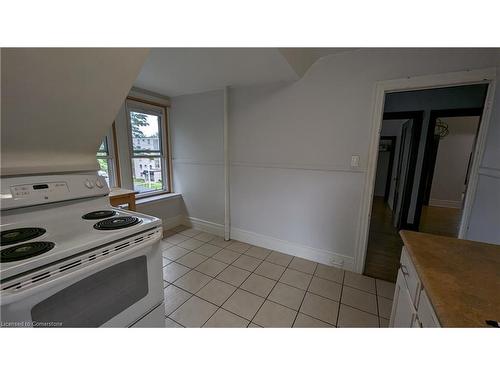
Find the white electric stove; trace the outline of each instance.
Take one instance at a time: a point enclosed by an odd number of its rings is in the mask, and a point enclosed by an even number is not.
[[[163,285],[161,268],[162,261],[159,243],[162,235],[161,220],[150,216],[111,207],[107,196],[109,192],[105,179],[94,173],[81,174],[55,175],[1,178],[1,215],[0,280],[1,326],[8,327],[96,327],[164,326]]]

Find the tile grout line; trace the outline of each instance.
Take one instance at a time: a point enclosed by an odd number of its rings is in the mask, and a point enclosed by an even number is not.
[[[339,298],[339,302],[338,306],[336,322],[335,326],[338,327],[338,323],[340,314],[340,310],[342,303],[342,296],[344,287],[345,277],[345,272],[344,270],[342,278],[341,291]]]
[[[173,320],[170,316],[172,314],[178,309],[192,297],[194,296],[217,307],[217,310],[222,309],[231,313],[243,319],[248,320],[247,318],[237,314],[222,307],[217,305],[210,301],[195,294],[200,291],[199,290],[195,293],[193,293],[181,287],[174,284],[169,284],[176,287],[189,294],[190,294],[190,297],[180,305],[166,317],[168,317]],[[321,319],[300,311],[300,305],[299,310],[295,310],[278,302],[272,301],[267,298],[268,297],[263,297],[252,292],[246,290],[239,287],[235,287],[235,291],[223,302],[223,304],[239,289],[240,289],[253,295],[264,299],[263,303],[267,300],[271,302],[275,303],[283,307],[296,311],[298,315],[299,312],[310,317],[318,320],[327,324],[335,327],[336,326]],[[313,292],[307,290],[305,291],[301,289],[303,291],[329,300],[334,302],[338,302],[340,308],[340,301],[336,301],[330,298],[322,296]],[[347,304],[343,304],[361,312],[363,312],[375,316],[377,316],[372,313],[368,312]],[[228,283],[218,279],[215,279],[230,286],[234,287],[234,285]],[[279,281],[267,278],[268,279],[276,282],[275,286]],[[211,282],[207,282],[200,290],[204,287]],[[267,296],[269,296],[274,288],[269,292]],[[249,322],[256,324],[255,322],[251,321]],[[258,312],[257,312],[252,319],[253,319]],[[250,274],[247,278],[251,276]],[[305,293],[303,298],[305,298]],[[216,278],[212,278],[212,280]],[[310,282],[312,282],[312,278]]]
[[[210,317],[202,326],[203,327],[218,310],[222,308],[222,306],[237,292],[240,287],[253,273],[254,272],[250,272],[249,274],[243,281],[233,292]],[[225,309],[223,309],[230,312],[237,316],[238,316],[246,320],[247,320],[249,319],[247,319],[236,314],[235,313]],[[252,321],[253,320],[249,320],[246,329],[248,326]],[[235,261],[240,258],[238,257]],[[232,284],[227,283],[227,284],[232,285]],[[260,267],[260,262],[259,265]],[[218,280],[221,281],[223,280]]]
[[[276,302],[268,300],[268,298],[279,282],[279,280],[284,273],[286,271],[287,267],[285,267],[285,269],[278,279],[278,280],[272,280],[276,282],[269,292],[265,298],[264,296],[264,301],[259,308],[252,318],[251,322],[253,322],[253,320],[261,309],[267,300],[268,301],[276,303]],[[278,303],[278,304],[282,306],[287,307],[287,306],[282,305]],[[255,274],[264,277],[266,277],[258,274]],[[262,263],[266,260],[264,260],[260,263]],[[267,262],[273,264],[275,263]],[[254,324],[258,324],[256,323],[254,322]]]
[[[217,310],[206,320],[208,321],[217,311],[221,309],[231,313],[243,319],[247,320],[246,318],[234,313],[219,306],[215,304],[196,295],[198,292],[214,279],[234,287],[234,285],[225,282],[215,278],[225,270],[231,265],[236,268],[246,271],[250,273],[228,298],[223,302],[223,304],[239,289],[261,298],[264,298],[254,293],[241,288],[241,285],[253,274],[263,277],[267,279],[275,282],[275,284],[271,290],[264,299],[264,301],[259,308],[252,318],[247,326],[252,323],[258,325],[253,320],[260,310],[265,302],[266,301],[270,301],[275,303],[286,308],[293,310],[289,307],[273,301],[269,300],[268,298],[278,283],[281,282],[280,280],[283,274],[288,269],[303,273],[307,275],[311,275],[311,279],[306,290],[304,290],[293,285],[282,282],[284,284],[298,289],[304,291],[304,296],[298,310],[296,310],[296,315],[292,327],[295,322],[297,318],[306,295],[306,293],[310,293],[330,300],[336,302],[338,302],[330,298],[319,295],[308,290],[312,281],[314,277],[318,277],[318,278],[339,284],[335,281],[323,278],[315,275],[319,263],[315,262],[316,264],[315,268],[312,275],[302,271],[289,267],[292,262],[294,258],[303,259],[295,256],[291,259],[287,266],[283,266],[282,264],[272,262],[268,260],[269,256],[276,251],[268,249],[271,252],[264,258],[259,258],[246,253],[252,248],[252,246],[241,253],[228,249],[227,248],[230,244],[223,248],[219,246],[211,244],[213,246],[217,247],[221,249],[215,254],[211,256],[206,256],[205,254],[201,254],[195,251],[197,249],[204,245],[203,244],[196,248],[192,250],[183,248],[177,244],[168,243],[177,246],[189,252],[178,258],[177,260],[187,255],[192,252],[208,257],[204,261],[200,263],[193,268],[183,265],[177,262],[168,258],[164,257],[172,263],[186,267],[190,270],[177,278],[172,282],[166,281],[168,284],[164,288],[164,289],[170,285],[173,285],[178,288],[192,295],[183,303],[173,311],[169,314],[171,315],[185,303],[189,300],[194,296],[213,305],[217,307]],[[191,271],[192,269],[212,279],[195,293],[192,293],[174,284],[178,280],[185,275]],[[284,272],[280,274],[280,278],[277,280],[272,279],[266,276],[260,275],[254,272],[264,261],[272,264],[277,265],[284,267]],[[222,270],[215,276],[208,275],[200,271],[195,268],[209,259],[213,259],[225,264],[227,266]],[[252,271],[239,267],[233,264],[243,255],[251,257],[260,261],[258,265]],[[223,262],[213,258],[219,252],[225,249],[236,253],[240,255],[231,263]],[[380,319],[378,303],[378,293],[376,283],[376,278],[372,278],[375,280],[375,295],[377,306],[377,315],[346,304],[348,306],[359,311],[370,314],[370,315],[377,316],[378,322],[380,327]],[[339,304],[339,308],[337,316],[337,325],[338,323],[339,315],[343,289],[345,280],[345,272],[344,272],[342,281],[341,286],[341,292]],[[320,319],[314,317],[307,314],[303,314],[328,324],[331,324]],[[215,238],[211,238],[210,240],[206,241],[197,240],[202,242],[205,244],[210,244],[209,242]],[[369,293],[368,291],[354,287],[354,289]],[[167,317],[182,326],[183,325],[173,319],[169,316],[165,316]],[[185,236],[189,238],[185,241],[195,237]],[[202,233],[206,233],[207,232],[199,231]],[[175,233],[180,234],[180,231]],[[199,233],[194,236],[201,234]]]
[[[313,279],[314,279],[314,275],[317,269],[318,265],[317,261],[311,278],[312,279],[310,279],[306,290],[300,304],[293,322],[292,323],[292,327],[293,327],[295,323],[301,308],[306,296]]]
[[[378,295],[377,284],[375,280],[375,294],[377,310],[377,316],[378,326],[380,329],[380,315],[378,299]]]
[[[235,293],[237,289],[241,289],[242,290],[258,297],[263,298],[268,301],[267,297],[271,294],[275,287],[280,281],[279,279],[277,280],[272,279],[265,276],[260,275],[250,271],[242,269],[236,266],[233,267],[238,268],[245,271],[250,272],[250,274],[240,285],[239,287],[236,287],[236,289],[228,298],[228,299]],[[266,297],[263,297],[252,292],[241,288],[241,286],[251,275],[251,274],[255,274],[255,275],[260,276],[272,281],[276,282],[276,283]],[[323,280],[329,281],[335,283],[339,285],[341,285],[341,294],[339,300],[340,301],[337,301],[329,297],[324,296],[311,291],[309,289],[310,284],[311,284],[314,277],[318,277],[314,274],[313,274],[306,290],[301,289],[289,284],[284,283],[282,283],[287,285],[303,291],[305,292],[303,299],[305,299],[305,294],[308,293],[327,299],[334,302],[338,302],[339,304],[339,308],[337,316],[337,321],[336,321],[338,324],[338,317],[340,309],[340,305],[343,304],[350,307],[354,309],[371,315],[376,316],[379,318],[379,314],[374,314],[370,312],[366,311],[354,306],[344,303],[341,302],[341,299],[344,285],[328,279],[320,278]],[[199,290],[195,293],[193,293],[175,284],[174,283],[192,270],[202,273],[202,274],[217,280],[234,287],[234,285],[228,283],[216,278],[209,275],[204,274],[201,272],[193,268],[189,268],[191,270],[182,275],[174,281],[169,284],[172,285],[192,295],[196,295],[196,294]],[[289,307],[277,302],[269,300],[271,302],[273,302],[279,305],[288,308],[291,308]],[[199,298],[216,306],[215,304],[201,297],[197,296]],[[311,317],[322,321],[322,320],[310,315],[306,314],[304,314]],[[344,273],[342,281],[344,281],[345,277],[345,273]],[[228,264],[224,270],[231,265],[232,264]],[[203,286],[200,290],[207,285],[210,281],[208,283]],[[172,262],[180,265],[182,264],[177,263],[174,261]],[[318,264],[317,264],[314,272],[316,271]],[[296,311],[299,312],[301,306],[299,306],[299,310]],[[324,321],[323,322],[330,324],[332,324]],[[188,301],[187,300],[183,303],[183,304]],[[178,307],[178,308],[183,305],[182,304]],[[247,320],[249,320],[243,317],[241,317]],[[261,263],[264,261],[266,260],[262,260]],[[222,270],[219,274],[223,272]],[[364,290],[356,289],[362,291]],[[285,272],[287,268],[286,267]],[[302,271],[297,271],[300,272]]]

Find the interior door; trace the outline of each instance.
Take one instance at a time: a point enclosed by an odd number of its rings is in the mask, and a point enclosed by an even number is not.
[[[393,226],[398,229],[401,228],[402,218],[404,211],[402,209],[405,196],[405,189],[409,173],[409,166],[411,151],[411,143],[412,121],[407,121],[402,125],[401,142],[399,153],[397,172],[395,176],[396,182],[395,186],[393,220]]]

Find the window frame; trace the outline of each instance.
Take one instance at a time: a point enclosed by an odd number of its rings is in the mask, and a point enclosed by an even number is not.
[[[118,160],[116,142],[116,136],[115,123],[113,122],[111,129],[107,131],[101,142],[105,141],[107,146],[107,156],[102,156],[98,155],[99,149],[96,154],[96,160],[100,159],[107,160],[108,168],[109,188],[120,187],[120,174]]]
[[[159,158],[162,172],[162,177],[163,189],[145,192],[137,192],[135,197],[139,198],[172,193],[172,184],[171,161],[169,142],[168,115],[168,110],[166,106],[161,104],[129,96],[126,100],[125,104],[127,133],[128,139],[129,162],[130,168],[130,183],[133,190],[134,188],[134,165],[132,160],[146,157]],[[131,111],[135,111],[152,115],[159,116],[159,132],[160,148],[159,152],[145,152],[142,154],[134,152],[132,132],[130,117]]]

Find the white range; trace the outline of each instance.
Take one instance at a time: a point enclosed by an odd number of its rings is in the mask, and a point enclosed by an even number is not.
[[[1,235],[0,292],[1,314],[0,319],[2,327],[132,327],[163,327],[165,322],[163,298],[162,263],[160,244],[162,233],[162,220],[150,216],[111,207],[108,196],[109,191],[105,179],[95,173],[91,173],[14,177],[1,179]]]

